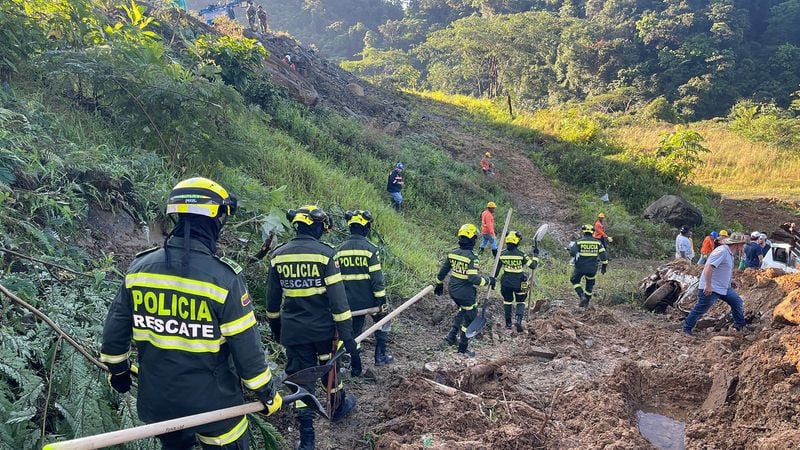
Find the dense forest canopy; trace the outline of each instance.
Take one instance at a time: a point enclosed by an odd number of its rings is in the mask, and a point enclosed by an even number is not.
[[[724,115],[737,100],[744,98],[788,108],[800,82],[800,0],[413,0],[391,1],[367,0],[262,0],[269,10],[272,29],[287,30],[305,42],[316,45],[325,55],[346,59],[345,67],[376,83],[491,97],[508,93],[516,100],[532,108],[612,92],[624,97],[634,93],[644,101],[664,95],[687,120]]]

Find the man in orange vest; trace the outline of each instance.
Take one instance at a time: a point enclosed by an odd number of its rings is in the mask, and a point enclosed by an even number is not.
[[[485,210],[481,213],[481,227],[482,241],[480,247],[479,254],[482,254],[485,248],[491,243],[492,252],[493,256],[496,256],[498,247],[495,230],[494,212],[496,208],[496,203],[489,201]]]
[[[594,230],[593,237],[601,242],[602,246],[607,249],[607,244],[614,241],[611,237],[606,234],[605,229],[604,221],[606,216],[602,212],[598,214],[597,219],[594,225]]]
[[[485,152],[484,156],[480,162],[480,166],[484,175],[487,176],[492,175],[492,167],[491,158],[492,156],[490,152]]]
[[[698,265],[703,265],[706,261],[711,252],[714,250],[716,241],[719,237],[719,235],[716,231],[712,231],[710,234],[705,237],[701,246],[701,256],[698,261]]]

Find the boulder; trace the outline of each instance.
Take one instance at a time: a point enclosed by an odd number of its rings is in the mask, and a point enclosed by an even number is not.
[[[782,300],[775,308],[773,312],[773,323],[800,325],[800,289],[793,291]]]
[[[664,195],[645,209],[643,217],[658,222],[665,222],[677,228],[685,225],[694,226],[702,224],[702,216],[701,211],[681,197],[674,195]]]
[[[356,83],[351,83],[347,84],[347,89],[354,95],[358,97],[364,97],[365,93],[364,88],[360,85]]]

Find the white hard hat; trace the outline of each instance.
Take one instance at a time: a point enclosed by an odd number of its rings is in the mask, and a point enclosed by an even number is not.
[[[764,233],[760,233],[759,237],[761,238],[759,239],[767,240],[768,238],[768,236]]]
[[[761,234],[759,231],[753,231],[750,236],[752,240],[754,240],[759,239],[759,238]]]

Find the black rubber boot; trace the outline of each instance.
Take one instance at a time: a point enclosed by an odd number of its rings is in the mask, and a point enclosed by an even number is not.
[[[504,309],[505,325],[506,329],[511,329],[512,327],[512,305],[506,304],[503,305]]]
[[[492,249],[492,253],[493,257],[496,257],[497,255],[498,250],[496,249]]]
[[[580,295],[581,299],[581,300],[579,304],[579,307],[583,308],[587,308],[589,305],[589,297],[587,297],[582,291]]]
[[[456,345],[457,341],[458,326],[453,326],[448,333],[444,338],[444,340],[448,345],[452,346]]]
[[[331,418],[332,422],[337,422],[343,419],[353,411],[357,405],[357,401],[356,397],[352,394],[344,393],[344,398],[343,400],[333,413]]]
[[[478,255],[482,255],[485,249],[486,248],[480,247],[478,253]]]
[[[387,340],[386,333],[382,331],[378,331],[375,335],[376,346],[375,349],[375,366],[381,366],[394,363],[394,358],[390,355],[386,354],[386,342]]]
[[[515,321],[516,331],[519,332],[523,332],[522,321],[523,317],[524,316],[520,314],[516,314],[516,323]]]
[[[298,426],[300,434],[300,439],[295,446],[295,450],[314,450],[315,446],[315,434],[313,426],[313,415],[298,417]]]
[[[468,350],[469,339],[464,333],[461,333],[459,341],[458,352],[464,354],[469,357],[475,357],[475,352]]]

